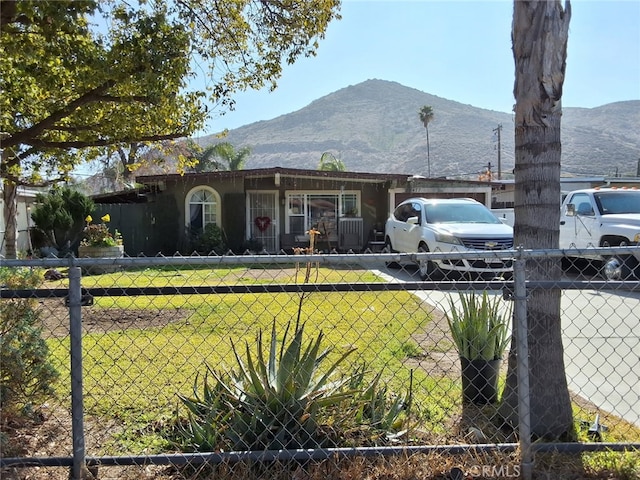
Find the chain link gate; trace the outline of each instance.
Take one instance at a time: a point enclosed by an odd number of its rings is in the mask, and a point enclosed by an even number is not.
[[[420,281],[414,264],[422,258],[476,259],[477,253],[444,254],[280,255],[151,258],[4,260],[3,267],[35,270],[49,279],[37,288],[1,288],[3,305],[26,298],[33,304],[51,364],[59,374],[52,394],[43,405],[31,405],[40,418],[29,429],[43,434],[16,436],[13,427],[2,421],[3,437],[25,439],[24,445],[3,441],[2,474],[16,473],[35,465],[71,468],[73,479],[117,465],[180,465],[196,472],[206,464],[224,464],[231,474],[240,472],[242,462],[323,460],[337,456],[383,456],[425,451],[519,451],[518,473],[531,477],[533,452],[548,450],[638,449],[640,439],[639,358],[638,328],[640,307],[637,280],[605,281],[576,263],[567,273],[552,272],[548,264],[559,266],[567,251],[514,251],[496,253],[498,259],[514,259],[514,279],[449,277]],[[528,377],[527,300],[536,291],[561,291],[561,328],[566,376],[576,429],[585,429],[586,443],[531,443]],[[494,368],[495,376],[479,369],[469,378],[450,325],[454,311],[463,312],[464,295],[486,293],[501,316],[515,320],[517,355],[514,371],[520,377],[517,402],[511,415],[520,430],[505,431],[503,418],[510,416],[500,398],[507,383],[509,344]],[[91,275],[91,269],[105,264],[119,267],[114,273]],[[497,394],[484,394],[489,377],[497,378]],[[540,266],[556,278],[543,278],[533,273]],[[480,381],[470,398],[461,390]],[[478,472],[476,464],[466,470]]]

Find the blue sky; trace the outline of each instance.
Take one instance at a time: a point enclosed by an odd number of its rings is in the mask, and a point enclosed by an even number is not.
[[[316,99],[340,89],[372,78],[392,81],[441,97],[482,108],[510,112],[514,103],[513,93],[514,67],[510,38],[513,4],[510,0],[481,0],[459,1],[417,0],[409,1],[343,0],[342,19],[331,23],[315,57],[305,58],[286,68],[275,92],[264,90],[241,93],[235,97],[237,102],[235,111],[213,118],[201,136],[275,117],[301,109]],[[573,0],[563,106],[590,108],[618,101],[640,99],[640,0]]]

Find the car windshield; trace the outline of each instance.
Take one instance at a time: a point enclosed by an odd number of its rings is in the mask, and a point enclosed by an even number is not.
[[[502,222],[489,210],[484,205],[478,204],[453,204],[449,203],[439,204],[426,204],[425,209],[426,219],[428,223],[475,223],[498,224]]]
[[[614,214],[619,214],[640,213],[640,191],[626,191],[624,192],[601,192],[594,195],[598,207],[603,215]]]

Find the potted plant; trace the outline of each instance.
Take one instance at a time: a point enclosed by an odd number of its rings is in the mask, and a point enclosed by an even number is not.
[[[494,403],[497,399],[498,380],[500,363],[509,340],[509,320],[511,316],[511,306],[506,309],[501,309],[501,298],[497,296],[490,298],[485,290],[482,295],[460,293],[460,307],[450,298],[450,312],[445,314],[461,361],[463,393],[463,402],[478,404]]]
[[[101,258],[119,258],[124,256],[124,247],[122,237],[118,229],[111,233],[107,225],[110,220],[110,215],[108,214],[101,217],[102,223],[91,223],[93,220],[90,214],[85,218],[86,224],[83,233],[83,238],[78,249],[78,253],[79,257]],[[108,273],[118,270],[118,266],[106,265],[92,266],[89,273]]]

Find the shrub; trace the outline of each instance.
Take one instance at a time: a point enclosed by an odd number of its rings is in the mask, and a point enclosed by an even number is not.
[[[37,194],[36,199],[36,205],[31,215],[36,227],[45,239],[46,245],[39,245],[43,247],[55,247],[60,254],[65,254],[76,247],[81,237],[85,218],[94,208],[94,203],[90,198],[68,187],[61,188],[54,188],[46,194]]]
[[[252,237],[252,238],[243,242],[238,250],[238,253],[243,254],[248,251],[254,253],[258,253],[262,252],[264,248],[264,244],[259,240]]]
[[[196,251],[205,254],[212,252],[220,254],[224,253],[226,249],[225,242],[223,238],[223,232],[221,228],[214,224],[207,224],[202,231],[191,231],[189,235],[190,239],[190,247],[191,251]]]
[[[53,394],[53,384],[59,375],[50,362],[48,346],[42,337],[42,326],[33,300],[25,299],[5,299],[0,302],[0,408],[4,414],[26,412]],[[0,282],[11,289],[34,288],[41,282],[41,272],[24,268],[18,269],[1,268],[0,273]]]
[[[42,273],[39,269],[23,268],[14,268],[0,267],[0,285],[1,285],[9,289],[32,289],[36,288],[42,284]]]

